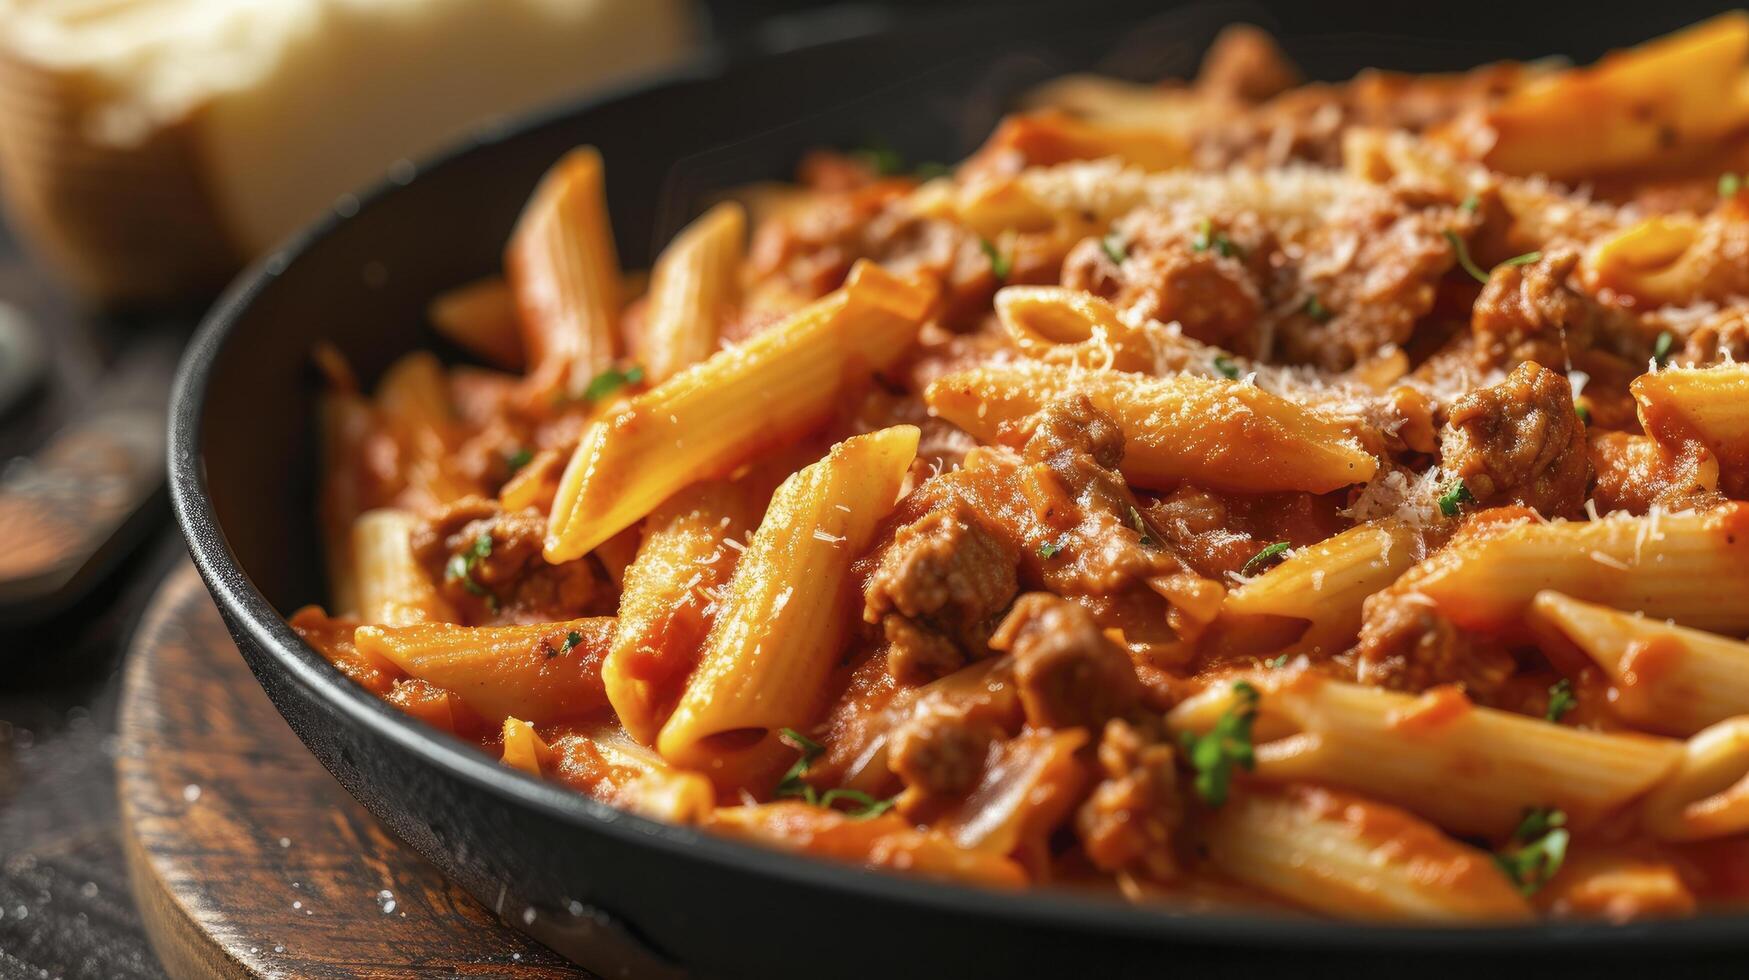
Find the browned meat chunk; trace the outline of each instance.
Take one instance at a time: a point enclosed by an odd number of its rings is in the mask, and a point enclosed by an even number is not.
[[[1135,315],[1165,322],[1178,322],[1187,336],[1202,342],[1248,350],[1251,345],[1233,340],[1256,325],[1263,302],[1257,285],[1243,261],[1205,243],[1198,249],[1196,233],[1189,229],[1153,229],[1126,244],[1127,256],[1121,267],[1113,263],[1100,239],[1089,238],[1077,244],[1065,259],[1062,276],[1064,285],[1104,296]],[[1210,229],[1209,236],[1226,234]]]
[[[1396,690],[1416,692],[1445,683],[1461,683],[1472,696],[1485,696],[1499,689],[1516,667],[1509,653],[1471,642],[1448,620],[1440,615],[1433,601],[1415,592],[1384,591],[1369,598],[1365,604],[1365,617],[1355,654],[1356,677],[1360,682]]]
[[[1575,410],[1571,388],[1564,376],[1527,361],[1499,384],[1472,390],[1454,403],[1441,438],[1442,463],[1447,471],[1462,479],[1470,494],[1482,505],[1516,504],[1529,507],[1548,517],[1576,517],[1582,508],[1592,473],[1584,425]]]
[[[1196,78],[1196,87],[1201,91],[1221,94],[1248,103],[1262,102],[1301,83],[1299,70],[1286,56],[1268,33],[1252,25],[1236,24],[1223,29],[1209,47]]]
[[[1142,697],[1142,688],[1127,653],[1105,636],[1091,614],[1080,605],[1047,593],[1030,593],[1018,599],[990,642],[992,647],[1013,655],[1015,675],[1026,720],[1036,728],[1097,727],[1132,708]]]
[[[1489,364],[1506,365],[1529,360],[1556,370],[1571,362],[1573,352],[1591,348],[1595,335],[1595,306],[1567,283],[1580,258],[1575,251],[1555,252],[1530,265],[1497,267],[1482,290],[1472,312],[1472,326],[1477,342],[1477,351]]]
[[[865,589],[864,621],[881,624],[889,646],[889,671],[902,683],[921,684],[950,672],[987,652],[987,641],[996,619],[1018,591],[1015,556],[968,512],[957,506],[935,510],[900,528],[881,555]]]
[[[919,714],[898,727],[889,746],[888,765],[907,787],[900,801],[901,810],[915,819],[951,805],[977,785],[984,770],[990,747],[1000,732],[993,725],[971,721],[960,713],[929,713]]]
[[[1135,869],[1159,881],[1171,878],[1176,871],[1171,839],[1183,820],[1183,800],[1178,791],[1175,752],[1155,722],[1138,724],[1115,718],[1106,724],[1097,755],[1103,778],[1077,813],[1076,828],[1087,856],[1097,868],[1110,872]]]
[[[612,614],[618,602],[611,585],[593,558],[588,557],[556,565],[546,563],[541,553],[547,518],[534,508],[504,512],[495,501],[469,496],[452,503],[421,524],[414,533],[412,544],[415,556],[447,600],[464,613],[468,622],[531,623]]]

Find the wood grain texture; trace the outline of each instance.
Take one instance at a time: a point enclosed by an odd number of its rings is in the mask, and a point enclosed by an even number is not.
[[[134,892],[155,950],[177,977],[359,977],[469,976],[588,977],[508,927],[389,834],[322,769],[279,717],[244,665],[193,569],[185,564],[167,579],[136,634],[122,692],[117,771],[124,843]]]

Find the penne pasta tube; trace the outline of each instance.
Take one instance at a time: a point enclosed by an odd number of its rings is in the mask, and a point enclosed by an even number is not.
[[[746,213],[740,204],[726,201],[712,208],[686,228],[664,249],[653,269],[638,359],[651,383],[659,383],[710,356],[717,351],[720,324],[738,307],[740,274],[746,234]]]
[[[418,495],[417,502],[422,505],[440,505],[477,492],[476,486],[452,471],[452,444],[455,438],[456,419],[443,366],[430,352],[418,352],[402,357],[387,369],[377,387],[376,400],[379,416],[404,455],[403,469],[408,489]]]
[[[321,463],[321,481],[318,505],[330,606],[339,615],[353,615],[360,611],[356,562],[352,542],[354,522],[364,510],[359,469],[363,445],[373,425],[373,411],[368,400],[353,392],[329,391],[319,397],[318,405]]]
[[[1738,497],[1749,490],[1749,364],[1731,363],[1703,369],[1668,369],[1640,375],[1630,384],[1643,428],[1672,457],[1682,456],[1687,447],[1695,447],[1715,457],[1726,492]]]
[[[1511,632],[1519,629],[1535,595],[1546,590],[1711,631],[1730,633],[1749,631],[1749,603],[1741,602],[1741,584],[1749,575],[1749,504],[1731,502],[1707,511],[1634,517],[1619,515],[1596,521],[1490,520],[1487,514],[1477,516],[1448,546],[1406,573],[1393,589],[1418,592],[1432,598],[1443,615],[1464,629]]]
[[[502,764],[540,778],[553,766],[554,752],[529,723],[509,716],[503,722],[501,734],[502,747],[501,760]]]
[[[720,594],[736,567],[740,554],[736,547],[758,520],[757,503],[745,482],[705,481],[682,490],[656,509],[645,521],[642,542],[626,571],[615,640],[602,667],[607,695],[626,730],[636,741],[650,745],[669,716],[720,607]]]
[[[354,521],[351,532],[351,551],[355,564],[354,580],[360,621],[369,624],[400,626],[453,620],[458,616],[414,557],[411,539],[417,519],[411,512],[391,507],[365,512]]]
[[[1194,832],[1213,866],[1237,880],[1320,913],[1350,920],[1443,923],[1528,921],[1532,916],[1530,905],[1485,852],[1451,839],[1415,816],[1395,807],[1321,787],[1295,784],[1280,788],[1254,787],[1240,793],[1219,809],[1201,816]]]
[[[819,710],[826,682],[839,657],[853,613],[847,584],[852,560],[868,551],[879,523],[891,509],[920,440],[917,427],[897,426],[842,441],[823,459],[795,473],[779,487],[732,577],[724,607],[677,705],[656,741],[662,756],[677,765],[708,772],[719,785],[739,785],[779,763],[788,750],[778,741],[779,728],[804,728]]]
[[[1254,493],[1295,490],[1322,493],[1370,480],[1379,465],[1342,423],[1252,385],[1183,375],[1161,379],[1103,370],[1078,370],[1040,364],[1018,364],[962,371],[938,378],[924,395],[931,411],[987,442],[1013,442],[1024,437],[1028,420],[1060,395],[1079,391],[1118,422],[1126,438],[1120,469],[1130,482],[1151,489],[1171,489],[1184,480],[1213,490]]]
[[[599,668],[613,636],[614,619],[605,617],[528,625],[473,627],[436,623],[397,627],[362,626],[354,636],[359,652],[391,662],[403,672],[456,694],[473,710],[495,725],[512,716],[539,725],[580,717],[607,706]]]
[[[1681,743],[1661,738],[1580,730],[1504,711],[1475,706],[1455,687],[1437,688],[1420,697],[1333,680],[1312,673],[1275,670],[1249,677],[1261,694],[1257,731],[1255,776],[1267,782],[1312,782],[1346,789],[1409,809],[1456,833],[1505,836],[1531,807],[1554,806],[1564,810],[1575,828],[1587,826],[1634,799],[1672,771],[1682,753]],[[1176,706],[1166,718],[1175,731],[1207,732],[1234,702],[1232,685],[1218,684]]]
[[[1648,794],[1641,809],[1642,824],[1654,836],[1667,841],[1690,841],[1717,838],[1749,831],[1749,715],[1714,724],[1688,739],[1679,767]]]
[[[1389,586],[1403,571],[1414,564],[1420,542],[1415,530],[1402,520],[1388,519],[1358,525],[1316,544],[1299,549],[1277,565],[1227,593],[1220,614],[1229,620],[1265,617],[1303,621],[1309,625],[1294,648],[1329,653],[1342,649],[1359,633],[1365,599]]]
[[[618,321],[621,299],[621,278],[607,211],[602,159],[593,147],[580,147],[561,159],[543,178],[518,220],[505,254],[505,270],[520,316],[525,358],[532,372],[531,385],[540,392],[558,391],[580,397],[595,376],[612,367],[619,350]]]
[[[623,728],[611,722],[565,732],[551,741],[555,762],[548,776],[601,800],[648,817],[692,826],[708,819],[717,800],[711,782],[701,774],[675,768],[650,749],[636,742]]]
[[[844,287],[734,349],[723,351],[630,400],[619,412],[586,431],[563,475],[550,518],[544,554],[553,563],[576,559],[644,516],[680,488],[699,479],[723,475],[758,455],[822,423],[829,415],[842,387],[890,365],[910,347],[932,298],[927,287],[898,279],[866,261],[854,267]]]
[[[1605,850],[1600,852],[1588,849],[1589,853],[1571,855],[1538,900],[1554,917],[1598,919],[1621,923],[1689,915],[1696,911],[1697,899],[1683,879],[1681,870],[1674,862],[1651,855]]]
[[[999,319],[1023,356],[1050,363],[1127,371],[1151,371],[1155,365],[1155,354],[1146,334],[1124,322],[1109,301],[1082,290],[1050,286],[1008,286],[997,291],[994,302]]]
[[[521,371],[525,363],[520,321],[514,294],[504,279],[493,275],[456,288],[439,295],[428,307],[428,318],[437,332],[455,345],[496,367],[512,371]]]
[[[717,808],[707,825],[712,830],[819,857],[990,887],[1020,887],[1027,883],[1026,873],[1013,861],[999,854],[961,849],[939,831],[915,829],[901,817],[890,813],[870,819],[859,819],[828,809],[796,801]]]
[[[1610,706],[1614,713],[1635,726],[1680,736],[1692,735],[1707,726],[1740,715],[1749,715],[1749,644],[1739,641],[1580,601],[1553,591],[1538,593],[1530,613],[1535,620],[1562,633],[1598,664],[1611,683]]]

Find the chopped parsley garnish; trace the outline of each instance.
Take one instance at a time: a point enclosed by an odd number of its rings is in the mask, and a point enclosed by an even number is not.
[[[1549,700],[1545,716],[1546,720],[1557,723],[1576,706],[1577,700],[1573,693],[1571,680],[1563,678],[1549,688]]]
[[[507,467],[513,476],[532,461],[535,454],[531,448],[523,447],[506,458]]]
[[[900,154],[890,146],[876,143],[854,151],[852,155],[879,176],[890,176],[904,171],[904,163]]]
[[[1213,247],[1221,256],[1229,258],[1242,256],[1243,252],[1225,233],[1213,230],[1212,219],[1204,218],[1199,224],[1196,234],[1192,240],[1193,251],[1203,252]]]
[[[1121,237],[1116,232],[1103,236],[1100,240],[1101,248],[1106,256],[1115,264],[1122,264],[1127,257],[1127,250]]]
[[[486,598],[489,606],[496,606],[496,598],[473,578],[473,573],[480,561],[491,555],[493,544],[492,534],[488,531],[480,534],[468,548],[451,556],[445,567],[445,580],[459,583],[467,593]]]
[[[951,167],[938,161],[925,161],[918,164],[912,173],[921,180],[929,180],[951,175],[953,171]]]
[[[1723,173],[1718,180],[1718,194],[1722,197],[1733,197],[1739,193],[1743,186],[1743,179],[1736,173]]]
[[[567,653],[582,642],[582,638],[580,633],[576,631],[569,631],[566,636],[561,652]]]
[[[1128,514],[1131,527],[1139,534],[1139,543],[1144,546],[1150,547],[1154,546],[1155,541],[1150,528],[1137,508],[1133,505],[1128,508]]]
[[[1453,249],[1459,264],[1473,279],[1480,283],[1487,284],[1490,273],[1477,265],[1469,254],[1466,243],[1454,231],[1446,230],[1444,236]],[[1533,251],[1507,259],[1500,263],[1498,267],[1518,266],[1534,263],[1542,258],[1541,251]]]
[[[1540,260],[1542,256],[1542,252],[1538,250],[1525,253],[1505,260],[1499,265],[1504,266],[1518,266],[1531,264]]]
[[[855,819],[868,819],[884,813],[894,805],[896,798],[878,800],[861,791],[845,788],[832,789],[820,794],[804,777],[809,767],[825,751],[818,743],[791,728],[781,728],[780,739],[801,753],[795,763],[785,772],[774,793],[777,798],[798,798],[811,805],[832,809],[841,801],[848,801],[854,805],[843,812]]]
[[[1671,330],[1660,331],[1656,339],[1653,350],[1653,360],[1660,368],[1667,364],[1674,345],[1675,338]]]
[[[625,386],[637,384],[643,380],[645,375],[643,367],[639,365],[633,365],[623,371],[617,368],[610,368],[593,377],[583,392],[583,399],[590,402],[597,401]]]
[[[986,239],[980,239],[980,246],[991,265],[993,275],[1000,282],[1005,282],[1011,271],[1011,263],[999,253],[995,245]]]
[[[1227,709],[1208,732],[1200,735],[1190,732],[1183,733],[1181,739],[1187,761],[1196,772],[1194,787],[1199,797],[1211,807],[1220,807],[1226,803],[1234,766],[1250,771],[1255,768],[1255,754],[1252,742],[1252,727],[1257,715],[1260,696],[1256,687],[1242,679],[1232,684],[1236,703]]]
[[[1064,550],[1064,544],[1060,543],[1046,542],[1038,547],[1037,552],[1038,557],[1047,560],[1054,557]]]
[[[1247,576],[1258,574],[1272,565],[1291,548],[1290,541],[1278,541],[1268,545],[1246,562],[1241,570],[1241,574]]]
[[[1506,848],[1495,855],[1496,865],[1526,896],[1538,890],[1559,871],[1565,858],[1571,834],[1565,827],[1567,816],[1562,810],[1554,808],[1528,809]]]
[[[1290,655],[1285,653],[1265,662],[1266,666],[1272,669],[1280,669],[1286,666],[1290,659]]]
[[[1478,212],[1480,205],[1480,198],[1476,193],[1472,192],[1460,203],[1459,207],[1464,211],[1472,214]]]
[[[1444,493],[1438,499],[1438,505],[1441,512],[1444,516],[1453,517],[1458,514],[1463,503],[1472,503],[1475,499],[1462,479],[1459,479]]]
[[[1327,307],[1323,303],[1316,295],[1308,297],[1301,309],[1305,314],[1316,322],[1323,323],[1327,322],[1335,316],[1334,312]]]
[[[1588,406],[1582,402],[1575,401],[1574,405],[1575,413],[1584,425],[1589,426],[1592,424],[1592,414]]]
[[[1215,370],[1226,378],[1236,380],[1239,376],[1239,369],[1233,360],[1225,354],[1218,354],[1213,359],[1212,364]]]

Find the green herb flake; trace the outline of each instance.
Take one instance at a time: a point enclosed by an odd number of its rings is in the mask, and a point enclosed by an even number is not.
[[[1653,361],[1657,366],[1662,367],[1667,365],[1675,342],[1675,335],[1667,329],[1659,333],[1655,341],[1653,351]]]
[[[1184,732],[1181,739],[1186,760],[1195,771],[1194,787],[1199,797],[1211,807],[1219,808],[1227,801],[1234,766],[1250,771],[1255,768],[1255,754],[1252,742],[1252,729],[1257,715],[1260,696],[1256,686],[1242,680],[1232,684],[1235,703],[1225,711],[1207,733]]]
[[[1064,550],[1064,543],[1058,542],[1046,542],[1038,547],[1036,552],[1039,558],[1047,560],[1051,559]]]
[[[1534,894],[1558,872],[1564,862],[1571,834],[1565,827],[1568,818],[1562,810],[1553,808],[1528,809],[1506,848],[1495,855],[1495,863],[1524,895]]]
[[[1212,365],[1215,371],[1228,379],[1237,380],[1239,376],[1239,368],[1231,358],[1225,354],[1220,354],[1213,358]]]
[[[1149,526],[1138,509],[1133,505],[1128,508],[1130,526],[1139,534],[1139,544],[1149,547],[1155,546],[1155,539]]]
[[[1557,723],[1578,704],[1573,692],[1571,680],[1563,678],[1549,688],[1549,700],[1545,716],[1546,720]]]
[[[459,583],[468,593],[488,599],[488,605],[496,607],[496,597],[473,578],[473,574],[480,561],[491,555],[493,544],[492,534],[488,531],[480,534],[466,549],[451,556],[445,567],[445,580]]]
[[[569,631],[566,636],[561,652],[567,653],[582,642],[582,637],[580,633],[576,631]]]
[[[1199,252],[1208,251],[1211,247],[1222,256],[1227,258],[1242,257],[1244,251],[1224,233],[1213,230],[1212,219],[1204,218],[1199,224],[1192,240],[1192,250]]]
[[[507,457],[506,461],[509,472],[514,475],[531,462],[536,454],[531,448],[523,447]]]
[[[584,401],[593,402],[598,401],[623,387],[640,383],[645,378],[645,371],[641,365],[633,365],[626,369],[610,368],[593,377],[582,394]]]
[[[850,154],[878,176],[892,176],[905,171],[904,162],[900,154],[890,146],[880,143],[874,143],[854,151]]]
[[[1272,669],[1280,669],[1285,667],[1290,659],[1290,655],[1284,653],[1265,662],[1266,666]]]
[[[1316,295],[1308,297],[1301,310],[1310,318],[1319,323],[1326,323],[1335,316],[1334,311],[1330,310]]]
[[[1737,173],[1724,173],[1719,177],[1717,187],[1719,196],[1727,198],[1734,197],[1740,192],[1743,186],[1743,179]]]
[[[830,809],[841,801],[849,801],[852,805],[843,811],[853,819],[860,820],[871,819],[888,811],[895,805],[897,798],[877,799],[862,791],[845,788],[831,789],[819,796],[817,805]]]
[[[1124,241],[1116,232],[1105,235],[1100,240],[1100,246],[1106,256],[1112,263],[1120,265],[1127,259],[1127,251]]]
[[[777,786],[774,795],[779,798],[797,797],[812,805],[819,805],[819,796],[813,786],[805,781],[804,777],[809,767],[824,751],[821,745],[792,728],[781,728],[779,739],[798,751],[799,757],[784,774]]]
[[[1247,561],[1241,569],[1241,574],[1245,576],[1256,575],[1270,567],[1282,556],[1290,550],[1290,541],[1278,541],[1268,545]]]
[[[949,176],[954,172],[951,167],[938,161],[925,161],[918,164],[913,172],[918,179],[926,181]]]
[[[1539,250],[1526,253],[1505,260],[1499,264],[1506,267],[1527,265],[1539,261],[1542,257],[1542,252]]]
[[[1459,206],[1461,210],[1473,214],[1478,211],[1481,203],[1478,194],[1472,192],[1463,199]]]
[[[1579,401],[1575,401],[1574,406],[1575,412],[1577,416],[1586,427],[1592,425],[1592,413],[1587,405]]]
[[[1443,234],[1454,251],[1460,266],[1473,278],[1480,283],[1486,284],[1489,278],[1488,272],[1478,267],[1468,253],[1467,245],[1454,231],[1446,230]]]
[[[993,243],[986,239],[980,239],[980,246],[990,263],[994,277],[1000,282],[1006,282],[1011,272],[1011,264],[1009,260],[1002,256]]]
[[[1447,517],[1454,517],[1458,515],[1463,503],[1473,503],[1475,499],[1462,479],[1458,479],[1438,499],[1438,505],[1442,514]]]

